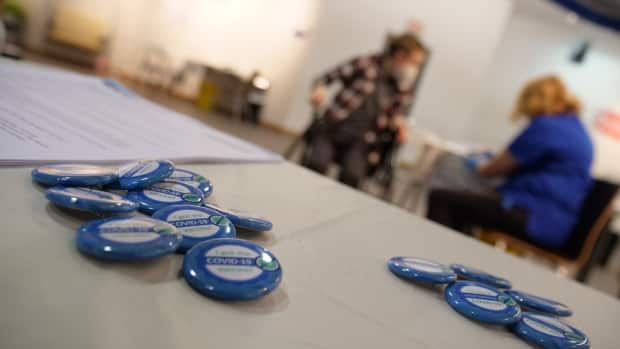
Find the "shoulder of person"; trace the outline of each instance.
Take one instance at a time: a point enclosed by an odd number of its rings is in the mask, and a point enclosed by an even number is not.
[[[581,119],[577,114],[573,113],[568,113],[559,115],[551,116],[544,116],[538,117],[533,120],[537,124],[542,127],[552,127],[556,126],[560,124],[573,123],[581,123]]]
[[[373,67],[379,64],[381,57],[380,55],[376,54],[368,54],[364,55],[360,55],[352,58],[349,62],[351,64],[357,69],[361,70],[366,69],[369,67]]]
[[[534,128],[541,129],[545,129],[552,128],[562,121],[559,121],[557,116],[549,116],[543,115],[533,118],[530,122],[529,127]]]

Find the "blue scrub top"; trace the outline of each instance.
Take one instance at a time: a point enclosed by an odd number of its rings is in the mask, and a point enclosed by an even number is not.
[[[593,147],[587,132],[578,118],[573,114],[552,116],[541,116],[533,118],[528,127],[508,146],[508,152],[518,161],[518,168],[499,189],[505,207],[521,207],[528,211],[527,235],[540,245],[552,248],[559,248],[569,239],[572,229],[578,218],[582,203],[590,188],[591,183],[590,170],[593,158]]]

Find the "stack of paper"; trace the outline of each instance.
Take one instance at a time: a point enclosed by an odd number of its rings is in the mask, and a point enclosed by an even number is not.
[[[127,91],[119,84],[99,78],[49,69],[0,59],[0,165],[35,164],[49,162],[121,162],[139,159],[169,159],[179,162],[230,162],[253,161],[279,161],[281,157],[264,149],[208,127],[200,121],[161,107]]]

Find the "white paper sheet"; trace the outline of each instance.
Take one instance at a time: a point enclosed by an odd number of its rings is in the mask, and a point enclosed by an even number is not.
[[[50,162],[118,162],[140,159],[169,159],[179,162],[231,162],[254,161],[279,161],[280,156],[254,145],[213,129],[198,120],[161,107],[128,91],[124,91],[99,78],[49,69],[38,66],[0,59],[0,165],[31,164]]]

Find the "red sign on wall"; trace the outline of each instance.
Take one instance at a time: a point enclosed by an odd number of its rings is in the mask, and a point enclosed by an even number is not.
[[[620,141],[620,111],[608,109],[609,110],[603,110],[596,118],[596,128],[600,131]]]

